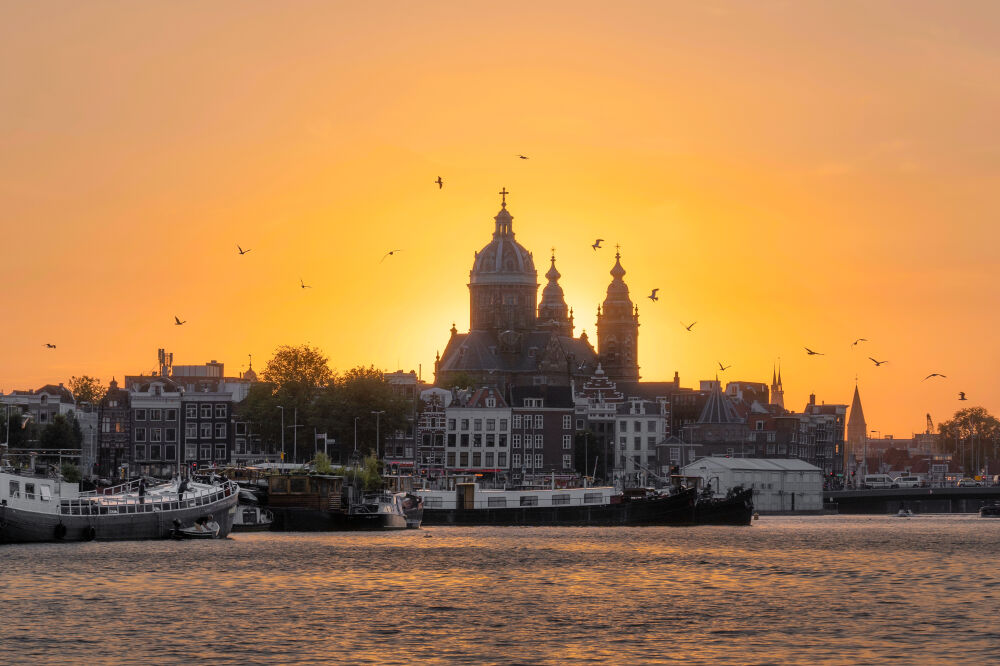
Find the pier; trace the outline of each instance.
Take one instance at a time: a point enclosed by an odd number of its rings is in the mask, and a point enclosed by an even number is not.
[[[977,513],[982,505],[1000,499],[1000,487],[943,487],[824,491],[823,495],[824,508],[833,509],[842,514],[888,514],[897,512],[902,505],[916,513]]]

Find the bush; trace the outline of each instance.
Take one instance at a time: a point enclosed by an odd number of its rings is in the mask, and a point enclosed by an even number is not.
[[[60,470],[64,480],[71,483],[79,483],[82,478],[81,470],[75,465],[68,462],[62,463],[61,470]]]

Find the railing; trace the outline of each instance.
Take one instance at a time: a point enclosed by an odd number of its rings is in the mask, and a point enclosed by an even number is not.
[[[137,489],[139,481],[138,479],[107,488],[103,488],[99,493],[97,490],[81,492],[79,494],[80,497],[92,497],[104,495],[112,495],[125,493]]]
[[[150,495],[141,498],[135,495],[121,496],[106,496],[86,497],[82,499],[61,499],[59,509],[62,515],[115,515],[171,511],[213,504],[239,492],[238,485],[230,480],[220,486],[204,491],[193,490],[188,492],[196,493],[192,497],[181,499],[159,495]]]

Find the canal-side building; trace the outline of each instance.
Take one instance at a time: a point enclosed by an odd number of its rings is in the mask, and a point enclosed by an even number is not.
[[[505,478],[511,463],[511,408],[498,388],[485,387],[476,390],[469,395],[462,395],[446,408],[446,428],[445,469],[450,472],[468,472],[489,474],[492,478]]]

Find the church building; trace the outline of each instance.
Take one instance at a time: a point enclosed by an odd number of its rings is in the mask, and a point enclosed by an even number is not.
[[[575,337],[573,309],[567,306],[553,252],[539,303],[537,295],[539,284],[532,253],[516,241],[512,225],[513,217],[505,206],[508,192],[503,189],[500,212],[494,218],[495,226],[491,241],[475,254],[468,285],[470,294],[470,330],[461,334],[453,324],[448,344],[435,361],[435,378],[437,386],[450,387],[457,383],[495,386],[504,391],[508,386],[545,385],[569,386],[575,379],[580,384],[595,373],[600,363],[610,379],[618,381],[636,381],[639,377],[638,354],[638,308],[631,302],[618,252],[603,307],[599,307],[597,324],[598,346],[596,351],[585,333]]]

